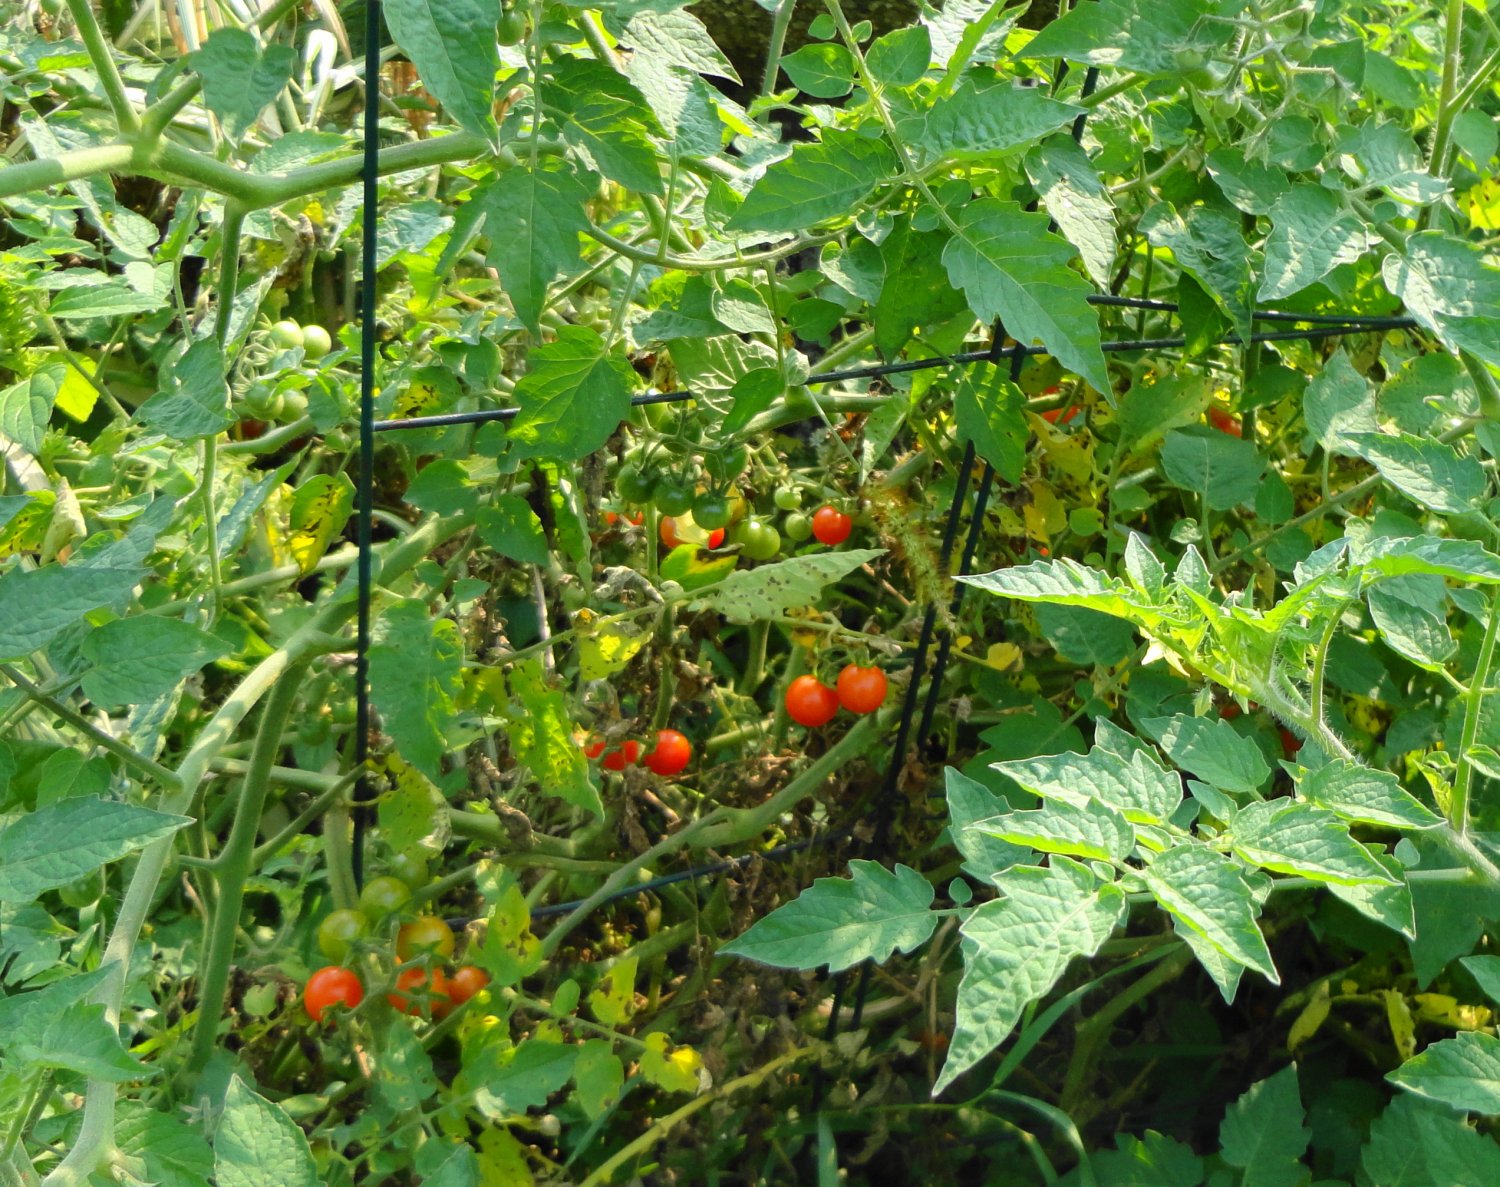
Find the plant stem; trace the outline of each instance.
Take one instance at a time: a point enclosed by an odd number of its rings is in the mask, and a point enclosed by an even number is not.
[[[776,82],[787,35],[796,0],[782,0],[775,10],[760,93],[762,99],[768,98],[776,90]]]
[[[1470,752],[1477,738],[1485,696],[1485,691],[1493,661],[1497,636],[1500,631],[1500,590],[1491,599],[1489,617],[1475,670],[1466,699],[1465,714],[1448,816],[1451,826],[1461,838],[1468,830],[1470,795],[1474,768]]]
[[[272,691],[264,706],[249,767],[242,781],[239,800],[231,830],[219,857],[214,908],[210,920],[204,958],[199,970],[200,986],[198,1023],[186,1069],[190,1074],[202,1071],[215,1047],[232,964],[246,882],[253,868],[253,848],[271,781],[271,769],[282,745],[282,735],[291,716],[307,668],[305,662],[289,667]]]
[[[1429,159],[1428,174],[1436,179],[1443,175],[1448,143],[1457,109],[1454,100],[1457,89],[1457,79],[1462,50],[1462,34],[1466,0],[1448,0],[1444,37],[1444,55],[1436,124]],[[1419,231],[1426,223],[1429,207],[1418,219]]]
[[[122,133],[129,135],[140,130],[140,118],[129,98],[112,50],[98,22],[90,0],[66,0],[67,6],[97,74],[118,126]]]

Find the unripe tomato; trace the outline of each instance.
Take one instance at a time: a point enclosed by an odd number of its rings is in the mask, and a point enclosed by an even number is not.
[[[648,475],[638,467],[630,466],[621,470],[616,480],[616,488],[621,498],[630,504],[643,505],[651,500],[656,482],[654,476]]]
[[[813,530],[811,519],[806,515],[799,512],[794,512],[785,516],[783,520],[782,529],[787,537],[794,542],[799,543],[810,538]]]
[[[812,516],[812,533],[823,544],[833,546],[841,543],[849,537],[852,529],[852,519],[830,504],[820,507]]]
[[[388,1002],[399,1011],[411,1015],[422,1015],[425,1011],[439,1016],[446,1011],[451,1003],[448,981],[442,970],[416,967],[402,970],[396,978],[395,991],[387,995]]]
[[[735,530],[735,540],[740,546],[744,555],[751,560],[766,561],[776,556],[780,549],[780,534],[773,526],[758,519],[750,518],[738,525]]]
[[[831,721],[838,711],[840,704],[838,693],[812,675],[804,675],[792,680],[785,693],[785,706],[788,714],[796,723],[811,728],[821,727]]]
[[[57,892],[62,902],[67,906],[76,910],[80,910],[96,903],[102,895],[105,887],[104,871],[101,869],[60,887]]]
[[[601,764],[604,769],[612,771],[623,771],[626,766],[636,762],[640,753],[640,744],[634,740],[627,740],[622,747],[614,748],[606,753]]]
[[[305,337],[303,329],[298,323],[292,320],[282,320],[275,323],[271,328],[271,339],[276,346],[282,349],[289,349],[305,345]]]
[[[451,929],[443,919],[433,915],[420,915],[413,922],[402,925],[398,930],[396,944],[397,958],[404,962],[426,953],[430,953],[443,960],[452,956],[455,945],[455,938]]]
[[[290,423],[300,419],[307,414],[308,406],[307,396],[303,392],[289,391],[280,395],[280,405],[272,418],[282,422]]]
[[[326,329],[318,325],[301,326],[302,342],[305,357],[314,360],[322,358],[331,351],[333,345],[331,336]]]
[[[339,909],[332,912],[320,923],[317,933],[318,948],[328,960],[341,962],[346,959],[355,941],[365,933],[366,919],[359,911],[348,909]]]
[[[692,516],[695,523],[709,532],[727,527],[733,517],[730,501],[725,494],[712,491],[704,491],[697,496],[692,505]]]
[[[459,967],[447,981],[449,996],[454,1005],[461,1005],[483,990],[489,984],[489,977],[483,970],[471,965],[464,965]]]
[[[321,1022],[325,1011],[334,1004],[341,1004],[351,1009],[358,1006],[362,1002],[364,995],[363,985],[357,975],[350,970],[336,966],[329,966],[312,973],[304,988],[303,1003],[307,1013],[314,1022]]]
[[[688,739],[681,732],[671,729],[664,729],[658,732],[655,746],[644,758],[644,764],[656,775],[666,777],[678,774],[687,767],[692,755],[692,748]]]
[[[497,24],[496,35],[499,45],[512,46],[520,43],[527,34],[527,20],[525,15],[516,9],[512,9],[502,14]]]
[[[402,851],[392,854],[387,864],[389,873],[413,889],[425,886],[429,879],[429,867],[426,859],[418,853]]]
[[[653,501],[657,510],[665,515],[678,516],[690,510],[694,504],[695,492],[693,485],[679,476],[667,475],[657,482],[653,494]]]
[[[888,684],[885,674],[879,667],[862,667],[850,663],[840,673],[836,682],[836,689],[839,702],[845,709],[857,714],[866,714],[874,711],[882,705],[886,697]]]
[[[801,494],[795,487],[784,486],[779,488],[774,492],[773,501],[776,507],[784,511],[795,511],[800,508],[802,499]]]
[[[364,886],[359,899],[360,910],[373,922],[379,922],[403,909],[411,900],[411,892],[405,883],[392,876],[382,876],[373,879]]]

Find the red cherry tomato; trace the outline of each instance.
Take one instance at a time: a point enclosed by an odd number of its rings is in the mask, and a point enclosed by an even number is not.
[[[688,739],[681,733],[672,729],[665,729],[658,732],[655,746],[644,758],[644,764],[656,775],[666,777],[677,774],[686,768],[691,758],[692,748]]]
[[[663,545],[669,549],[673,549],[682,545],[684,541],[678,537],[676,530],[676,520],[670,516],[662,516],[659,521],[659,537]]]
[[[877,667],[861,667],[850,663],[840,673],[835,683],[838,699],[843,708],[857,714],[866,714],[877,710],[885,700],[888,684],[885,674]]]
[[[469,1000],[486,987],[489,982],[489,977],[483,970],[471,965],[464,965],[459,967],[447,981],[448,993],[453,1005],[460,1005]]]
[[[608,526],[612,526],[616,524],[620,516],[614,511],[606,510],[603,515],[604,522]]]
[[[1290,730],[1284,726],[1279,729],[1284,755],[1289,760],[1298,753],[1304,744],[1303,739],[1299,738]]]
[[[1042,418],[1050,423],[1066,425],[1075,419],[1081,411],[1081,407],[1077,405],[1070,405],[1066,409],[1060,408],[1051,409],[1040,413]]]
[[[1207,414],[1209,422],[1218,431],[1237,438],[1242,436],[1242,428],[1240,420],[1224,409],[1217,406],[1211,406]]]
[[[605,741],[596,735],[585,740],[582,744],[586,757],[591,760],[599,757],[605,749]]]
[[[1219,709],[1219,714],[1220,718],[1227,721],[1231,721],[1237,718],[1242,714],[1242,710],[1238,702],[1231,700],[1223,702]]]
[[[607,770],[614,771],[623,771],[626,766],[636,762],[640,752],[640,744],[633,740],[627,740],[622,747],[611,749],[604,757],[601,765]]]
[[[710,532],[707,543],[707,547],[711,550],[717,548],[723,543],[726,536],[726,530],[721,527]]]
[[[397,930],[396,951],[398,959],[404,962],[424,953],[432,953],[442,960],[453,955],[455,944],[454,934],[443,919],[432,915],[421,915],[410,923],[404,924]]]
[[[798,724],[811,728],[815,728],[827,724],[836,714],[840,706],[838,693],[810,674],[795,678],[788,687],[785,694],[785,704],[788,715]]]
[[[852,529],[852,518],[830,505],[824,505],[815,512],[812,518],[813,535],[822,543],[831,546],[841,543],[849,537]]]
[[[329,966],[318,970],[310,976],[304,988],[303,1003],[307,1013],[314,1022],[321,1022],[324,1014],[329,1007],[337,1003],[352,1009],[360,1004],[364,996],[363,986],[357,975],[350,970],[336,966]]]
[[[406,969],[398,974],[395,984],[395,991],[387,995],[388,1002],[399,1011],[411,1015],[422,1015],[424,1007],[436,1016],[446,1012],[451,1002],[448,980],[441,969],[428,969],[416,967]]]

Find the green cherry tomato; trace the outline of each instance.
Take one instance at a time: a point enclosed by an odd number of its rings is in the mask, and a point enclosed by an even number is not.
[[[656,484],[653,494],[654,505],[658,511],[665,515],[678,516],[690,510],[694,504],[695,492],[693,485],[688,481],[677,475],[668,475],[661,478]]]
[[[812,526],[810,518],[801,512],[791,512],[783,518],[782,529],[788,538],[794,542],[800,543],[810,538],[812,534]]]
[[[426,858],[420,854],[407,851],[394,853],[386,864],[389,872],[413,890],[425,886],[429,879],[429,868]]]
[[[797,511],[801,506],[802,499],[800,491],[793,487],[786,486],[778,488],[774,493],[773,500],[776,507],[784,511]]]
[[[499,20],[497,27],[497,40],[501,45],[510,46],[518,44],[525,37],[527,30],[527,20],[524,14],[514,8],[503,13]]]
[[[772,559],[780,550],[780,535],[776,528],[761,520],[752,518],[746,520],[735,528],[734,541],[739,544],[744,555],[751,560],[764,561]]]
[[[749,451],[747,446],[742,443],[723,449],[719,456],[719,467],[726,482],[731,481],[742,473],[748,464],[749,456]]]
[[[58,895],[65,905],[76,910],[80,910],[96,903],[103,894],[105,883],[103,870],[96,870],[94,873],[58,888]]]
[[[350,909],[339,909],[330,913],[320,924],[317,931],[317,947],[328,960],[339,962],[345,960],[353,945],[366,931],[366,918],[358,911]]]
[[[404,882],[392,876],[380,876],[365,884],[359,899],[360,910],[373,922],[379,922],[400,911],[408,904],[411,898],[411,891]]]
[[[732,516],[730,501],[726,495],[710,490],[697,495],[692,505],[692,516],[695,523],[709,532],[726,527],[730,523]]]
[[[445,921],[437,916],[421,915],[410,923],[402,925],[398,931],[396,945],[398,960],[405,962],[425,953],[431,953],[444,960],[452,956],[455,946],[454,934]]]
[[[305,337],[303,329],[297,322],[290,320],[282,320],[276,322],[271,328],[271,337],[274,344],[281,349],[289,349],[305,345]]]
[[[308,402],[305,393],[294,391],[289,391],[282,394],[280,398],[280,406],[274,418],[283,422],[290,423],[300,419],[307,414]]]
[[[629,504],[644,505],[651,500],[656,484],[655,478],[642,471],[639,467],[631,466],[621,470],[616,480],[616,489],[621,498]]]
[[[321,326],[315,325],[309,325],[301,328],[305,358],[311,359],[320,359],[331,351],[333,345],[331,336],[327,330]]]

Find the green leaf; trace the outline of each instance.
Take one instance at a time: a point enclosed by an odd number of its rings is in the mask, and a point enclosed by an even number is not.
[[[1173,486],[1201,495],[1210,510],[1223,511],[1254,501],[1265,467],[1265,459],[1259,455],[1253,442],[1236,438],[1206,426],[1170,431],[1164,438],[1160,454],[1162,473]]]
[[[83,693],[99,707],[146,703],[172,691],[185,677],[232,651],[225,641],[181,620],[155,615],[138,615],[106,623],[86,634],[79,651],[91,666],[82,677]]]
[[[0,392],[0,433],[34,456],[40,452],[44,433],[48,424],[54,403],[66,379],[66,369],[60,365],[48,365]]]
[[[1306,387],[1303,398],[1303,408],[1309,429],[1325,450],[1355,456],[1357,435],[1378,431],[1375,403],[1368,381],[1354,369],[1346,351],[1340,346]]]
[[[493,112],[496,74],[500,65],[495,33],[500,8],[483,0],[386,0],[383,10],[391,35],[415,66],[424,85],[461,127],[493,142],[497,134]]]
[[[1154,604],[1115,578],[1068,558],[1058,558],[997,570],[987,574],[956,576],[955,580],[995,594],[1027,601],[1081,606],[1119,617],[1135,620],[1142,611],[1149,612]]]
[[[149,1109],[140,1102],[126,1099],[117,1104],[115,1131],[116,1143],[121,1153],[144,1162],[147,1179],[161,1187],[207,1187],[214,1170],[213,1151],[204,1137],[182,1117]]]
[[[230,1079],[223,1109],[213,1139],[215,1180],[219,1187],[318,1187],[319,1175],[305,1134],[282,1108],[258,1095],[237,1074]]]
[[[517,664],[508,676],[509,689],[521,704],[512,708],[509,723],[510,740],[518,761],[526,766],[543,791],[600,816],[604,813],[597,789],[590,780],[587,761],[573,737],[573,720],[567,699],[561,692],[547,687],[538,661],[528,660]]]
[[[72,797],[50,804],[11,821],[0,833],[0,901],[27,902],[45,891],[76,880],[185,826],[190,820],[130,804],[91,797]],[[59,838],[67,838],[66,846],[59,843]]]
[[[1416,930],[1415,904],[1410,887],[1405,880],[1404,867],[1396,858],[1386,853],[1377,845],[1365,846],[1371,857],[1383,867],[1392,881],[1387,883],[1368,883],[1351,885],[1328,882],[1328,889],[1336,897],[1370,919],[1410,940],[1414,938]]]
[[[1445,514],[1463,514],[1474,510],[1475,501],[1489,492],[1489,482],[1483,467],[1477,458],[1460,454],[1451,446],[1435,440],[1404,434],[1363,433],[1351,436],[1351,440],[1361,456],[1375,466],[1385,480],[1421,507]]]
[[[638,89],[619,71],[602,62],[564,58],[553,64],[553,74],[543,83],[543,102],[560,117],[564,138],[587,153],[601,173],[635,193],[664,194],[656,147],[646,132],[656,127],[656,118]]]
[[[438,1084],[430,1058],[405,1017],[391,1016],[380,1033],[380,1054],[373,1083],[376,1098],[395,1114],[408,1113],[417,1109],[437,1091]]]
[[[1272,771],[1256,741],[1239,734],[1230,723],[1217,717],[1195,717],[1180,714],[1170,718],[1152,718],[1142,722],[1143,727],[1159,740],[1174,764],[1225,793],[1258,796]]]
[[[964,296],[949,285],[940,255],[949,238],[941,231],[915,231],[909,217],[899,217],[879,248],[884,270],[884,281],[873,311],[876,347],[884,358],[893,358],[904,348],[918,329],[932,329],[966,309]]]
[[[777,331],[775,319],[760,292],[749,282],[740,278],[732,278],[725,281],[711,293],[710,304],[714,315],[722,325],[737,333],[760,333],[773,334]]]
[[[170,498],[158,498],[121,539],[111,539],[103,533],[91,537],[76,551],[67,565],[51,564],[35,569],[13,568],[0,574],[0,604],[7,612],[0,616],[0,659],[23,659],[101,606],[116,609],[128,601],[146,571],[142,564],[175,508]]]
[[[1209,49],[1232,33],[1232,28],[1201,20],[1217,8],[1215,0],[1102,0],[1078,7],[1050,23],[1030,41],[1022,52],[1025,58],[1061,58],[1102,67],[1112,67],[1146,75],[1177,75],[1182,72],[1175,53],[1180,48]]]
[[[1127,819],[1138,823],[1163,824],[1179,806],[1183,797],[1180,778],[1160,766],[1143,748],[1126,756],[1098,746],[1085,755],[1072,752],[993,763],[994,769],[1012,779],[1025,790],[1047,799],[1082,807],[1095,800],[1121,811]]]
[[[479,491],[469,477],[469,472],[463,463],[454,459],[444,458],[431,461],[421,468],[404,493],[404,501],[420,510],[441,515],[449,515],[474,511],[479,501]]]
[[[562,326],[555,340],[531,352],[530,369],[516,385],[514,396],[521,410],[506,433],[520,457],[542,457],[563,462],[576,460],[600,449],[629,413],[634,374],[627,362],[613,351],[599,334],[583,326]]]
[[[830,99],[848,95],[853,86],[854,59],[843,45],[824,43],[810,43],[783,57],[780,62],[781,68],[796,88],[815,98]]]
[[[912,86],[922,78],[932,61],[932,43],[928,29],[923,25],[911,25],[885,34],[873,42],[865,53],[866,63],[873,78],[882,85],[898,87]]]
[[[970,201],[963,209],[958,231],[944,249],[943,260],[952,284],[963,289],[975,315],[986,324],[1001,318],[1008,334],[1023,344],[1039,339],[1065,367],[1077,373],[1100,391],[1111,390],[1100,345],[1099,321],[1087,301],[1091,285],[1068,265],[1075,254],[1071,245],[1048,230],[1046,215],[1024,211],[1018,204],[994,199]]]
[[[1436,1042],[1386,1076],[1388,1080],[1414,1094],[1457,1110],[1490,1115],[1500,1114],[1500,1039],[1482,1032],[1463,1032],[1454,1037]]]
[[[377,806],[377,816],[382,838],[391,851],[399,853],[421,850],[438,854],[451,837],[451,827],[447,803],[441,791],[432,781],[393,750],[370,760],[370,774],[381,777],[385,785]]]
[[[1314,770],[1298,770],[1296,781],[1298,795],[1310,803],[1329,810],[1350,821],[1400,829],[1428,829],[1442,825],[1442,819],[1402,788],[1393,773],[1366,767],[1349,760],[1335,759]]]
[[[1290,190],[1291,184],[1283,171],[1257,161],[1247,159],[1239,149],[1227,146],[1214,149],[1206,157],[1207,170],[1227,199],[1240,210],[1250,214],[1269,215],[1277,201]]]
[[[953,398],[959,439],[972,441],[978,456],[992,465],[997,473],[1008,483],[1018,482],[1021,473],[1029,431],[1024,414],[1025,396],[999,367],[964,368],[959,375]]]
[[[1100,861],[1122,861],[1134,849],[1134,833],[1124,816],[1102,803],[1090,799],[1080,806],[1061,800],[1047,801],[1040,809],[1013,811],[978,821],[970,826],[971,830],[1044,853],[1062,854]],[[997,769],[1004,769],[1005,764],[998,764]]]
[[[596,1120],[605,1115],[618,1099],[624,1082],[623,1066],[608,1040],[588,1039],[579,1044],[572,1071],[575,1093],[574,1099],[586,1117],[591,1120]]]
[[[472,199],[483,206],[488,244],[487,262],[498,271],[506,294],[520,319],[540,338],[540,317],[546,303],[547,289],[560,273],[582,267],[578,236],[591,228],[583,205],[593,190],[564,163],[556,160],[543,160],[534,170],[520,165],[506,169]]]
[[[1035,609],[1038,629],[1061,657],[1081,665],[1111,666],[1125,659],[1135,649],[1135,632],[1131,624],[1085,608],[1042,603]]]
[[[1228,1108],[1220,1130],[1221,1153],[1225,1161],[1244,1172],[1240,1182],[1245,1187],[1300,1187],[1308,1181],[1308,1171],[1300,1162],[1311,1141],[1312,1131],[1305,1125],[1306,1115],[1300,1099],[1296,1065],[1292,1065],[1255,1084]]]
[[[910,952],[929,938],[940,917],[930,910],[935,891],[919,872],[899,863],[892,872],[875,862],[856,859],[850,862],[850,878],[819,878],[796,899],[755,922],[745,933],[720,948],[720,954],[735,955],[776,967],[810,969],[825,965],[834,973],[867,959],[884,960],[897,951]]]
[[[1479,252],[1466,243],[1436,231],[1412,234],[1405,239],[1405,254],[1390,253],[1383,259],[1382,272],[1387,288],[1405,304],[1407,311],[1421,324],[1439,336],[1452,349],[1467,349],[1490,364],[1500,364],[1500,270],[1487,266]]]
[[[497,901],[486,925],[483,942],[474,959],[493,978],[492,987],[498,989],[517,984],[542,965],[541,941],[530,930],[530,910],[519,886],[512,881]]]
[[[1044,208],[1065,238],[1077,248],[1088,274],[1101,289],[1107,289],[1111,281],[1117,244],[1114,207],[1087,154],[1070,136],[1059,135],[1048,138],[1026,155],[1025,168]]]
[[[224,359],[216,342],[210,339],[199,339],[191,344],[176,363],[162,371],[165,381],[165,387],[140,406],[136,416],[148,427],[178,440],[188,440],[219,434],[234,421],[229,409]]]
[[[1074,956],[1092,956],[1124,918],[1128,907],[1124,892],[1113,883],[1102,883],[1083,865],[1061,856],[1052,858],[1047,868],[1020,866],[1005,870],[994,878],[999,897],[976,908],[962,926],[964,971],[958,994],[956,1026],[945,1064],[933,1088],[934,1097],[1009,1037],[1026,1008],[1056,985]]]
[[[1233,851],[1248,862],[1274,872],[1305,877],[1316,881],[1351,885],[1397,881],[1349,834],[1348,825],[1329,811],[1304,803],[1275,800],[1255,802],[1239,810],[1230,824],[1229,837]]]
[[[1500,1004],[1500,956],[1475,955],[1462,958],[1459,962],[1473,977],[1481,990],[1491,1001]]]
[[[1199,424],[1210,402],[1210,386],[1201,374],[1186,371],[1173,375],[1155,375],[1151,382],[1134,382],[1120,399],[1117,417],[1122,445],[1134,452],[1144,451],[1173,428]]]
[[[1345,133],[1339,140],[1336,159],[1346,173],[1363,188],[1378,188],[1402,202],[1418,205],[1433,201],[1448,191],[1448,181],[1428,173],[1423,154],[1409,133],[1392,123],[1381,123],[1371,120]],[[1402,78],[1406,72],[1398,69],[1392,72]],[[1378,59],[1372,54],[1366,64]]]
[[[447,750],[446,729],[454,715],[461,682],[464,649],[456,626],[450,619],[431,617],[423,599],[412,598],[395,602],[380,614],[369,656],[370,698],[380,714],[383,729],[392,737],[401,755],[434,782],[442,778],[442,759]]]
[[[542,1107],[551,1095],[566,1084],[572,1075],[576,1050],[573,1045],[533,1037],[510,1048],[494,1040],[479,1049],[477,1058],[466,1061],[462,1075],[455,1085],[474,1085],[476,1105],[484,1116],[495,1122]]]
[[[67,275],[77,275],[77,282],[67,286],[52,299],[48,311],[53,318],[61,320],[113,317],[161,309],[162,303],[159,295],[133,287],[122,278],[109,277],[102,273],[71,270]]]
[[[1370,1127],[1369,1140],[1361,1154],[1362,1181],[1385,1187],[1451,1187],[1456,1184],[1483,1184],[1500,1182],[1500,1145],[1445,1109],[1409,1094],[1395,1097]]]
[[[1477,584],[1500,584],[1500,558],[1473,541],[1422,536],[1418,537],[1378,537],[1369,541],[1358,552],[1359,563],[1368,572],[1385,576],[1402,576],[1410,574],[1431,574]]]
[[[1030,856],[1028,847],[1008,844],[969,827],[977,821],[1002,814],[1009,805],[983,784],[950,767],[945,769],[945,785],[949,815],[948,832],[956,848],[965,859],[964,868],[975,877],[987,882],[1000,871],[1018,863]]]
[[[1256,921],[1257,912],[1254,896],[1237,863],[1197,842],[1168,849],[1159,855],[1141,872],[1149,890],[1163,908],[1233,962],[1262,973],[1277,985],[1280,978]]]
[[[1072,122],[1083,109],[1050,98],[1038,87],[1017,88],[1009,79],[982,84],[971,78],[950,95],[937,101],[927,113],[924,130],[913,126],[902,130],[919,134],[907,138],[926,160],[950,155],[961,161],[999,154],[1033,144]]]
[[[190,56],[192,67],[202,80],[204,100],[231,140],[239,141],[254,124],[261,111],[277,97],[290,81],[296,62],[296,52],[290,46],[269,44],[262,47],[251,32],[235,28],[221,28],[214,31],[200,49]]]
[[[523,497],[518,495],[503,495],[495,497],[491,505],[479,510],[476,521],[476,531],[488,547],[500,555],[523,564],[545,565],[550,555],[547,539],[539,517]]]
[[[818,142],[796,144],[790,156],[771,165],[761,179],[753,186],[727,225],[730,231],[788,232],[806,229],[827,219],[846,216],[861,205],[876,187],[896,173],[896,158],[884,139],[868,139],[852,131],[826,130]]]
[[[1366,598],[1372,617],[1386,644],[1399,654],[1426,669],[1436,672],[1457,650],[1457,644],[1447,624],[1448,599],[1446,586],[1442,578],[1427,573],[1387,579],[1367,590]]]
[[[1297,292],[1322,279],[1337,266],[1358,261],[1369,247],[1369,237],[1361,220],[1345,209],[1334,194],[1322,185],[1298,184],[1277,201],[1271,213],[1273,229],[1266,243],[1263,273],[1258,295],[1261,300],[1276,300]]]
[[[650,57],[665,66],[677,67],[691,74],[705,74],[738,83],[740,79],[733,65],[715,43],[702,21],[690,12],[675,10],[669,11],[642,11],[631,16],[624,30],[622,41],[640,51],[635,57]]]
[[[823,590],[863,565],[884,555],[884,550],[853,549],[845,551],[814,553],[731,573],[694,603],[723,615],[728,621],[745,625],[816,603]]]
[[[722,423],[721,432],[726,438],[742,431],[756,415],[768,408],[787,391],[786,382],[780,370],[774,367],[757,367],[741,375],[728,392],[733,402],[731,410]]]
[[[1142,215],[1140,228],[1152,243],[1169,249],[1178,265],[1200,283],[1227,315],[1242,338],[1252,332],[1250,313],[1254,296],[1254,256],[1244,238],[1239,213],[1221,207],[1197,205],[1180,212],[1169,202],[1158,202]]]

